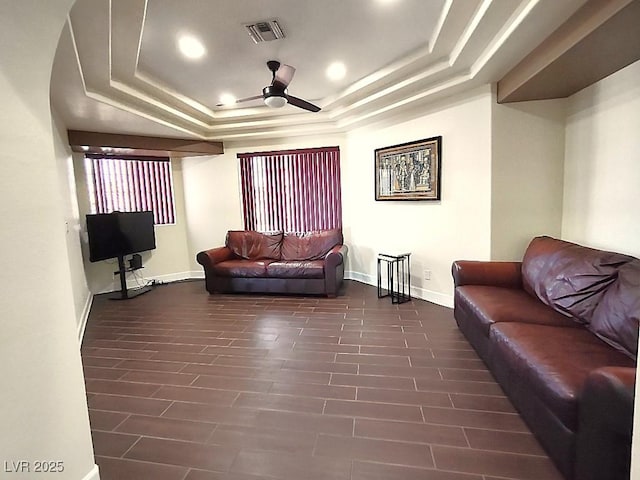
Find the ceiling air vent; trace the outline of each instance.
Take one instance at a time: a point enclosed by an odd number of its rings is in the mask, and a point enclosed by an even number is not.
[[[254,43],[258,43],[280,39],[286,37],[276,20],[270,20],[268,21],[261,21],[244,25],[250,37]]]

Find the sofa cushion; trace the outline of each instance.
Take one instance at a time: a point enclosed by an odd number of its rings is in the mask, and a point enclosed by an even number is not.
[[[253,231],[228,231],[226,239],[226,246],[238,257],[251,260],[263,258],[272,259],[280,259],[283,234],[282,232],[270,233],[264,233]]]
[[[324,261],[320,260],[304,260],[300,261],[275,261],[270,263],[267,267],[267,273],[269,277],[278,278],[324,278]]]
[[[285,234],[282,242],[281,256],[282,260],[317,260],[322,259],[334,246],[343,244],[343,239],[341,230],[337,229],[333,229],[297,234],[299,233],[289,233]]]
[[[579,326],[574,321],[544,304],[523,290],[501,287],[481,285],[466,285],[455,288],[455,305],[476,319],[483,329],[487,338],[489,334],[489,329],[492,324],[498,322],[519,322],[568,327]]]
[[[619,268],[618,276],[614,283],[610,286],[594,312],[589,328],[604,341],[633,359],[637,358],[638,334],[640,319],[640,260],[635,259]]]
[[[617,279],[617,269],[634,258],[621,254],[594,249],[545,236],[534,238],[526,250],[522,265],[523,285],[526,291],[538,297],[542,302],[582,323],[589,323],[595,309],[608,288]]]
[[[583,327],[569,328],[507,322],[494,324],[491,328],[490,333],[492,362],[507,363],[515,375],[512,381],[525,382],[530,389],[532,395],[536,395],[556,416],[569,430],[576,431],[579,398],[586,378],[592,370],[606,366],[636,366],[633,361],[621,353],[611,348]]]
[[[267,277],[267,265],[274,261],[269,259],[261,260],[232,259],[218,263],[213,266],[213,270],[216,275],[222,277],[254,278],[257,277]]]

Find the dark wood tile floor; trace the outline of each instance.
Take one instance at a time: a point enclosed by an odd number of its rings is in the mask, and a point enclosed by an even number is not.
[[[456,327],[451,310],[419,300],[397,306],[377,297],[375,287],[347,281],[343,295],[335,299],[273,296],[207,295],[202,280],[162,286],[131,301],[119,302],[96,296],[85,335],[82,352],[95,453],[102,480],[426,480],[557,480],[560,476],[482,363]]]

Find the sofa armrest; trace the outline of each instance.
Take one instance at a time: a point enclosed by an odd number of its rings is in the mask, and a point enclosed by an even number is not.
[[[605,367],[593,371],[588,376],[581,396],[579,410],[579,423],[576,450],[576,478],[583,480],[620,480],[629,478],[631,453],[631,441],[633,425],[634,396],[636,369],[631,367]]]
[[[197,262],[202,265],[206,269],[211,267],[217,263],[233,258],[233,254],[231,250],[227,247],[219,247],[211,249],[205,251],[199,252],[196,257]]]
[[[336,266],[341,264],[346,256],[348,249],[346,245],[336,245],[326,254],[324,259],[327,267],[335,268]]]
[[[473,261],[459,260],[452,263],[452,273],[454,281],[456,287],[464,285],[480,285],[495,286],[513,288],[522,288],[522,283],[521,270],[522,262]]]
[[[337,296],[339,288],[343,282],[344,276],[345,259],[348,249],[346,245],[336,245],[325,255],[324,260],[325,292],[329,297],[333,297]]]

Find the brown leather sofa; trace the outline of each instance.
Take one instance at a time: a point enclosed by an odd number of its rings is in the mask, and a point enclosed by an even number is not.
[[[333,298],[337,295],[344,278],[344,267],[347,250],[340,230],[324,230],[305,234],[283,233],[263,233],[252,231],[228,231],[224,246],[197,253],[197,260],[204,268],[206,288],[209,293],[222,292],[284,293],[297,294],[323,294]]]
[[[459,327],[484,361],[547,452],[568,480],[629,480],[635,375],[640,311],[640,260],[629,256],[593,249],[548,237],[537,237],[532,240],[521,262],[456,261],[452,268],[455,285],[454,314]]]

